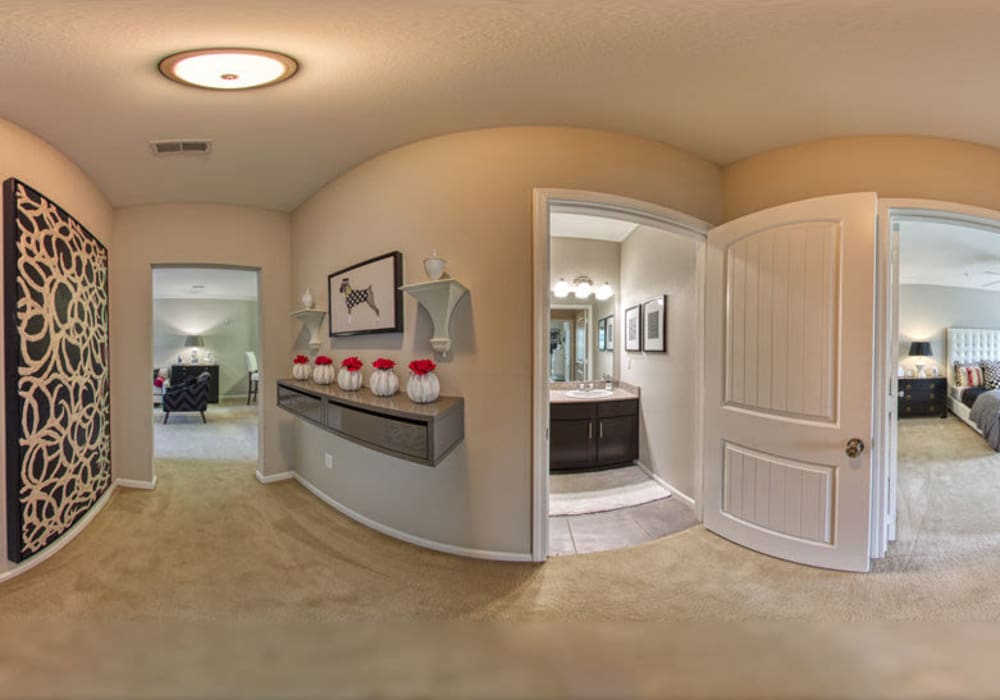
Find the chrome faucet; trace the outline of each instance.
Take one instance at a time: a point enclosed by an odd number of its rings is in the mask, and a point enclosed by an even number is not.
[[[602,378],[605,384],[605,390],[613,390],[613,376],[610,374],[604,374]]]

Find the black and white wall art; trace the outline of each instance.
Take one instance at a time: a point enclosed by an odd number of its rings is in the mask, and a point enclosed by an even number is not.
[[[111,485],[110,392],[108,304],[108,254],[106,248],[71,216],[39,192],[15,179],[8,179],[3,188],[4,269],[3,300],[5,331],[4,359],[6,427],[6,497],[8,558],[17,563],[44,549],[87,513]]]
[[[641,308],[639,304],[626,309],[624,313],[624,350],[630,352],[639,352],[642,348],[641,341],[642,325]]]
[[[328,312],[331,337],[403,331],[402,282],[402,254],[397,251],[364,261],[333,273],[328,278]]]
[[[642,351],[647,352],[667,352],[667,339],[666,335],[667,329],[667,296],[663,295],[642,303]]]

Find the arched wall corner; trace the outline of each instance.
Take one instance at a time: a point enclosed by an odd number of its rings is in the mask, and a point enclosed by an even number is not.
[[[289,417],[277,408],[274,379],[281,377],[288,361],[292,300],[289,284],[290,215],[276,211],[229,205],[169,204],[121,208],[114,211],[114,231],[118,244],[111,251],[112,400],[113,452],[117,479],[152,485],[154,477],[152,443],[150,370],[152,359],[152,266],[165,264],[226,265],[260,269],[260,358],[261,378],[258,402],[262,415],[259,441],[262,477],[287,472],[291,461],[290,448],[282,440],[282,432],[287,430]]]
[[[731,164],[722,170],[723,217],[727,221],[751,212],[786,203],[824,195],[852,192],[873,191],[881,197],[930,199],[1000,209],[1000,149],[958,140],[921,136],[888,135],[834,138],[813,141],[765,152]]]
[[[714,165],[664,144],[612,132],[556,127],[516,127],[459,132],[414,143],[378,156],[330,182],[292,213],[292,286],[296,293],[310,287],[325,310],[327,299],[327,275],[340,268],[395,249],[404,253],[404,284],[425,280],[421,261],[435,250],[446,259],[448,272],[471,290],[453,317],[454,349],[446,360],[435,354],[443,393],[465,398],[465,441],[442,464],[432,468],[383,457],[296,420],[293,430],[295,475],[354,517],[402,538],[447,551],[500,559],[530,558],[532,548],[532,393],[533,193],[536,188],[556,188],[606,193],[657,204],[715,223],[721,219],[721,171]],[[395,359],[402,370],[411,359],[431,356],[429,319],[412,298],[404,298],[404,333],[326,339],[321,350],[338,360],[356,354],[369,366],[379,355]],[[333,455],[334,468],[324,468],[324,453]]]

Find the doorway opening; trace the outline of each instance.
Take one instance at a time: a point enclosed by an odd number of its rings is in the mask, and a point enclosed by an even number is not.
[[[535,261],[535,406],[533,559],[633,546],[690,527],[699,520],[696,499],[700,494],[701,364],[704,234],[709,226],[683,214],[633,200],[596,193],[536,190]]]
[[[152,268],[152,339],[151,376],[153,384],[152,414],[154,459],[158,469],[166,463],[179,466],[209,463],[257,470],[259,463],[260,413],[258,403],[261,310],[259,288],[259,269],[213,266],[171,265]]]
[[[876,478],[873,538],[873,554],[886,557],[879,567],[930,565],[941,557],[975,556],[995,529],[991,516],[1000,506],[995,485],[1000,466],[1000,399],[1000,374],[1000,213],[948,203],[892,200],[880,206],[883,305],[882,388],[881,424],[876,426],[882,438],[884,466]]]

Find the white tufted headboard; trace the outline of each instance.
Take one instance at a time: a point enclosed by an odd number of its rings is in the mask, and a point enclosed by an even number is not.
[[[973,329],[949,328],[947,332],[947,352],[948,356],[947,369],[948,382],[949,386],[954,384],[954,365],[956,361],[962,364],[976,363],[982,360],[1000,360],[1000,330],[994,329]]]

